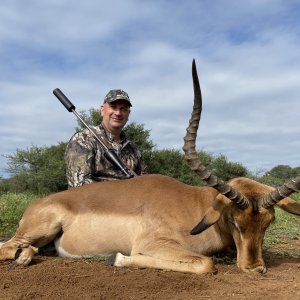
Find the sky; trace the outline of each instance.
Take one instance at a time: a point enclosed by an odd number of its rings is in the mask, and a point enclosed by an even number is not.
[[[55,88],[60,88],[74,104],[77,112],[99,107],[108,91],[121,88],[128,93],[133,104],[129,122],[143,124],[145,129],[150,130],[151,138],[157,149],[181,149],[193,102],[193,92],[191,72],[192,59],[196,60],[203,98],[203,110],[197,140],[197,149],[206,151],[215,156],[222,154],[230,161],[240,163],[256,174],[266,171],[277,165],[299,166],[300,134],[299,116],[300,112],[300,2],[296,0],[254,0],[250,1],[230,0],[192,0],[186,1],[172,0],[87,0],[83,1],[59,0],[1,0],[0,8],[0,176],[6,178],[7,156],[15,153],[17,149],[26,150],[33,146],[41,147],[55,145],[61,141],[68,141],[74,132],[78,122],[75,115],[67,111],[52,93]]]

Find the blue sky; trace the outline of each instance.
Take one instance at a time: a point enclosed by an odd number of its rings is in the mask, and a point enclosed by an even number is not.
[[[99,107],[105,95],[110,89],[121,88],[128,92],[134,105],[129,121],[144,124],[145,128],[151,130],[151,138],[158,148],[181,149],[193,101],[191,70],[192,58],[196,59],[203,97],[203,110],[197,143],[197,147],[214,155],[224,154],[230,161],[239,162],[253,172],[261,172],[280,164],[299,166],[300,132],[299,120],[300,110],[300,27],[299,21],[300,1],[270,0],[237,1],[231,0],[191,0],[187,1],[149,0],[116,0],[104,1],[89,0],[76,2],[68,0],[2,0],[0,4],[0,156],[0,175],[5,176],[6,159],[3,155],[13,154],[17,149],[26,149],[32,146],[50,146],[69,139],[77,124],[75,116],[65,110],[52,93],[53,89],[60,88],[76,106],[77,111]]]

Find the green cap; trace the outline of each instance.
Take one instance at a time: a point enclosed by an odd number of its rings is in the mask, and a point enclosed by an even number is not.
[[[127,101],[129,106],[131,107],[132,105],[129,97],[127,93],[124,91],[120,89],[116,89],[118,90],[110,90],[106,96],[105,96],[103,104],[104,103],[111,103],[117,100],[123,100]]]

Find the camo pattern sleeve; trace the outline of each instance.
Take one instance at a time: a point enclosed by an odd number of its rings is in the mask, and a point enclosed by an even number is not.
[[[131,167],[132,170],[138,175],[143,175],[147,174],[147,167],[144,161],[142,154],[137,145],[131,142],[129,142],[132,149],[133,159],[132,158],[131,162],[127,162],[127,165]],[[133,162],[135,163],[132,163]]]
[[[94,142],[87,130],[82,131],[74,134],[71,138],[68,144],[65,152],[66,172],[68,184],[69,187],[78,187],[84,184],[88,184],[94,182],[92,175],[94,171],[94,161],[95,157],[94,152]]]
[[[69,188],[76,187],[98,181],[114,180],[119,179],[125,179],[121,170],[120,170],[106,159],[104,155],[104,151],[101,147],[99,143],[89,131],[86,129],[73,135],[68,144],[65,153],[66,171]],[[101,125],[93,128],[94,132],[100,137],[107,141],[126,165],[138,175],[143,175],[147,173],[147,169],[140,151],[137,146],[126,138],[124,133],[122,133],[122,143],[115,143],[112,139],[108,131]]]

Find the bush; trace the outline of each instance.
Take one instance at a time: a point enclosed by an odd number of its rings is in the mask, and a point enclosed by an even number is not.
[[[293,168],[289,166],[285,165],[279,165],[274,167],[269,171],[267,172],[261,177],[258,180],[263,183],[274,187],[279,186],[283,184],[289,180],[296,177],[296,176],[300,174],[300,167]]]
[[[43,194],[61,191],[67,189],[67,183],[65,171],[64,152],[67,144],[62,142],[50,147],[41,147],[33,146],[26,150],[17,149],[15,154],[7,156],[9,161],[7,171],[13,176],[4,182],[1,189],[8,189],[13,192],[21,192],[30,191],[39,194]]]
[[[151,153],[151,158],[148,162],[148,172],[154,174],[160,174],[172,177],[184,183],[192,185],[197,185],[204,184],[200,180],[190,168],[187,163],[184,159],[183,154],[178,150],[171,150],[166,149],[162,150],[156,150]]]

